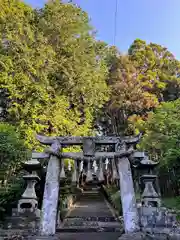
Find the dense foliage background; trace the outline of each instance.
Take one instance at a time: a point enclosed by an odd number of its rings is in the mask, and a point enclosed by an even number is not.
[[[111,135],[125,134],[129,135],[143,132],[143,138],[139,148],[148,152],[152,158],[161,162],[159,173],[163,181],[162,186],[167,184],[173,195],[179,193],[179,157],[180,103],[179,99],[180,93],[180,62],[164,47],[154,43],[147,43],[140,39],[136,39],[130,47],[126,55],[121,54],[116,48],[96,40],[95,30],[90,24],[87,13],[71,3],[64,3],[58,0],[48,2],[42,9],[36,10],[19,0],[0,0],[1,9],[0,14],[0,115],[1,122],[0,127],[0,149],[1,191],[5,192],[5,186],[10,183],[13,175],[17,176],[22,164],[28,157],[28,151],[41,149],[35,137],[36,133],[61,136],[68,135],[94,135],[97,127],[101,127],[104,134]],[[170,191],[163,190],[167,195]]]

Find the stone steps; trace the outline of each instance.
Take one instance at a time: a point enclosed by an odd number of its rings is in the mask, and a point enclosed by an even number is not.
[[[119,219],[113,216],[111,217],[106,217],[96,216],[98,217],[94,216],[86,217],[81,217],[81,218],[77,216],[69,216],[66,218],[66,222],[67,221],[73,218],[75,220],[77,219],[78,220],[80,219],[84,221],[89,221],[104,222],[117,222]]]
[[[102,194],[98,189],[96,189],[92,190],[84,191],[81,195],[79,202],[76,203],[74,207],[69,214],[65,219],[61,225],[57,228],[57,232],[60,233],[95,233],[102,232],[113,233],[118,232],[120,235],[123,231],[123,228],[121,223],[119,222],[117,217],[112,213],[112,211],[106,202],[103,195]]]
[[[101,218],[96,217],[80,218],[75,218],[71,217],[73,218],[66,218],[63,223],[58,229],[57,227],[57,232],[122,232],[122,228],[121,223],[112,218],[111,219],[105,218],[99,217]]]
[[[84,232],[78,233],[79,232],[73,233],[74,232],[66,233],[60,232],[62,233],[56,233],[56,235],[54,236],[43,237],[39,236],[40,237],[34,237],[27,240],[93,240],[117,240],[121,235],[121,233],[117,232],[94,232],[88,233]]]
[[[113,233],[114,232],[118,232],[122,234],[123,232],[124,231],[120,228],[110,227],[87,227],[89,228],[85,227],[71,227],[73,228],[68,227],[68,228],[57,229],[57,232],[62,233],[85,233],[100,232],[109,232]]]
[[[59,235],[59,240],[93,240],[91,239],[96,240],[118,240],[118,239],[121,235],[121,233],[117,232],[94,232],[90,233],[90,232],[88,233],[61,233],[57,234]]]

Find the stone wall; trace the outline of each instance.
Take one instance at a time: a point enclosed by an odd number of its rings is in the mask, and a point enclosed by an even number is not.
[[[167,233],[163,233],[161,229],[159,233],[158,230],[156,233],[148,232],[150,233],[144,232],[139,232],[131,234],[124,234],[117,240],[133,240],[131,239],[136,240],[179,240],[180,238],[180,233],[175,232]]]
[[[140,218],[140,223],[141,227],[146,228],[146,227],[155,228],[159,228],[165,227],[163,228],[168,228],[172,229],[172,228],[176,227],[177,222],[176,221],[176,215],[173,211],[169,211],[167,208],[146,207],[143,206],[138,209]]]

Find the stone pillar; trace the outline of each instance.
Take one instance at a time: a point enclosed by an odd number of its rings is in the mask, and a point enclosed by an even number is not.
[[[86,182],[91,182],[93,180],[91,168],[91,163],[90,159],[88,159],[88,163],[86,164],[88,164],[87,169],[87,175]]]
[[[135,194],[131,170],[129,159],[127,157],[123,157],[118,159],[118,170],[119,174],[120,186],[121,199],[122,207],[124,222],[125,233],[131,233],[139,231],[139,220],[137,208],[136,203]]]
[[[112,160],[112,175],[113,181],[118,180],[119,180],[119,176],[118,175],[116,166],[114,158]]]
[[[59,192],[60,172],[60,160],[55,156],[51,155],[50,158],[47,169],[45,186],[41,214],[41,218],[40,235],[43,236],[51,236],[55,234],[56,230],[57,211],[58,205]],[[58,152],[61,148],[61,147],[57,141],[53,143],[51,147],[53,152]]]
[[[104,181],[104,177],[103,166],[103,159],[100,159],[99,162],[99,171],[98,178],[99,182],[103,182]]]
[[[78,171],[77,160],[74,160],[74,167],[72,175],[72,184],[76,185],[77,187],[78,180],[78,176],[79,178],[78,173]]]

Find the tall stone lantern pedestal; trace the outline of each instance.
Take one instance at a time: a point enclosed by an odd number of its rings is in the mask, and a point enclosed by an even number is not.
[[[155,168],[158,164],[158,162],[155,162],[151,160],[146,156],[144,156],[143,160],[140,161],[139,164],[138,168],[142,170],[143,170],[144,174],[140,178],[143,183],[144,183],[144,187],[143,192],[141,196],[141,207],[138,208],[141,229],[144,231],[151,231],[152,233],[156,233],[160,230],[163,234],[163,231],[167,232],[171,231],[174,227],[176,223],[176,219],[175,214],[174,214],[167,209],[162,207],[161,206],[161,199],[160,194],[156,192],[155,188],[155,184],[157,179],[157,175],[153,174]]]

